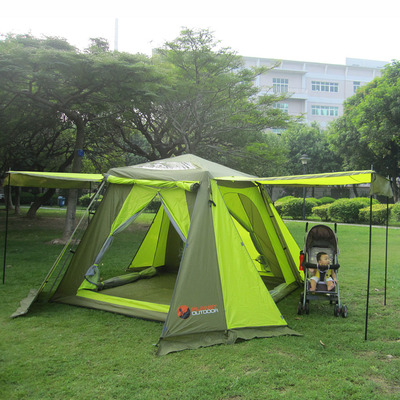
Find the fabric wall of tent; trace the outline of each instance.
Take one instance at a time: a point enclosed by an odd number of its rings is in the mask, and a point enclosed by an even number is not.
[[[51,301],[110,311],[132,316],[164,322],[158,348],[158,354],[224,343],[233,343],[238,340],[291,334],[296,335],[287,325],[275,302],[298,287],[302,280],[296,264],[300,249],[278,215],[262,185],[253,177],[191,155],[185,155],[169,159],[110,170],[106,176],[106,190],[103,199],[64,272],[53,275],[62,276],[51,295]],[[134,245],[135,225],[139,216],[149,208],[155,210],[152,222],[140,238],[138,245]],[[38,291],[33,291],[13,316],[23,315],[27,312],[32,302],[39,299],[52,275],[51,271]],[[124,265],[113,265],[112,251],[118,256],[123,255],[127,261]],[[124,236],[123,247],[118,247],[119,238]]]

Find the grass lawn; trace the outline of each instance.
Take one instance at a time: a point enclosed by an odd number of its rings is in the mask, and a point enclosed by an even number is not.
[[[28,294],[30,287],[37,289],[63,246],[47,244],[62,234],[63,220],[58,211],[40,211],[38,219],[33,221],[20,217],[10,216],[5,286],[0,283],[0,399],[191,399],[264,399],[400,399],[400,229],[390,229],[387,292],[387,305],[383,306],[384,296],[384,266],[385,228],[374,228],[368,328],[368,341],[364,340],[368,255],[368,227],[338,226],[341,294],[342,302],[348,306],[349,314],[348,319],[333,317],[333,307],[327,302],[310,302],[310,315],[296,315],[300,289],[277,304],[290,327],[304,336],[298,337],[283,337],[253,340],[232,345],[215,346],[157,357],[155,347],[161,332],[162,324],[105,312],[59,304],[35,304],[28,315],[12,320],[8,317],[17,309],[20,300]],[[286,223],[301,248],[304,240],[304,224],[295,221]],[[2,261],[4,237],[5,210],[0,210],[0,252]]]

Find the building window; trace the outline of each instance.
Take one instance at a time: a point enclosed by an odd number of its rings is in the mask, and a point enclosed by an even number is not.
[[[331,92],[333,92],[337,93],[339,84],[337,83],[332,82],[312,81],[312,91]]]
[[[332,106],[328,106],[312,105],[311,109],[312,111],[312,115],[319,116],[332,116],[337,117],[338,115],[338,107]]]
[[[272,108],[279,109],[285,113],[288,113],[288,103],[276,103],[272,106],[274,107]]]
[[[354,81],[353,84],[353,92],[356,93],[356,92],[361,86],[361,82],[359,81]]]
[[[273,89],[274,93],[287,93],[288,91],[288,79],[284,78],[273,78]]]

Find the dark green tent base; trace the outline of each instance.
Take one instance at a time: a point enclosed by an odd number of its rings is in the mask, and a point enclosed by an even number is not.
[[[191,349],[195,349],[221,344],[233,344],[242,340],[249,340],[255,338],[268,338],[278,336],[290,335],[293,336],[303,336],[286,326],[271,326],[269,327],[261,327],[234,329],[228,331],[212,332],[200,333],[170,337],[166,338],[161,338],[158,344],[158,348],[157,355],[161,356],[170,353]]]

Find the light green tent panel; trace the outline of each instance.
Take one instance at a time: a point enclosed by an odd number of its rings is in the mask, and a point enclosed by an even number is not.
[[[220,186],[221,191],[231,213],[239,219],[250,232],[253,232],[253,237],[255,248],[266,257],[267,263],[275,277],[284,279],[287,284],[294,282],[296,278],[289,263],[287,256],[281,242],[282,238],[279,237],[274,222],[271,218],[271,213],[275,219],[280,217],[276,214],[272,214],[272,209],[268,214],[264,199],[257,186],[244,188],[233,188]],[[293,248],[295,252],[297,246],[297,256],[300,250],[296,244]]]
[[[130,269],[150,266],[157,267],[161,266],[165,264],[165,258],[168,234],[170,223],[169,219],[164,210],[161,206],[156,215],[150,228],[136,254],[129,268]]]
[[[111,234],[121,227],[128,220],[148,205],[151,201],[157,194],[157,189],[136,185],[134,185],[125,201],[123,206],[113,223],[111,230]]]
[[[170,224],[172,223],[183,241],[186,241],[190,224],[190,219],[185,190],[177,188],[171,189],[163,189],[159,191],[162,204],[146,236],[136,254],[129,268],[136,268],[146,266],[152,266],[156,267],[164,265],[166,261],[167,246],[169,237]]]
[[[177,188],[172,189],[164,189],[160,191],[160,196],[168,214],[171,218],[171,222],[176,224],[178,229],[177,230],[183,240],[186,241],[189,229],[190,223],[190,218],[186,199],[186,195],[185,190]]]
[[[269,207],[271,213],[272,211],[274,218],[282,235],[282,240],[285,242],[287,249],[290,253],[292,259],[296,266],[296,273],[298,279],[299,277],[301,281],[304,280],[304,271],[300,271],[298,267],[299,265],[299,259],[300,249],[297,243],[280,216],[275,207]]]
[[[216,182],[212,181],[213,200],[216,206],[212,208],[218,261],[225,311],[227,328],[232,329],[246,327],[271,326],[287,325],[280,312],[265,286],[247,250],[243,244],[239,234],[234,225]]]
[[[251,188],[247,188],[245,195],[231,190],[224,194],[224,199],[231,213],[243,226],[250,234],[254,245],[260,254],[263,254],[275,276],[284,279],[280,268],[278,259],[276,257],[274,249],[268,234],[263,223],[263,219],[258,210],[250,198],[247,196],[251,194]],[[221,191],[225,191],[227,189],[221,187]]]
[[[232,216],[232,219],[246,248],[251,258],[254,262],[256,267],[260,274],[273,276],[273,274],[266,272],[266,265],[261,262],[263,258],[260,253],[256,248],[253,240],[249,232]]]

